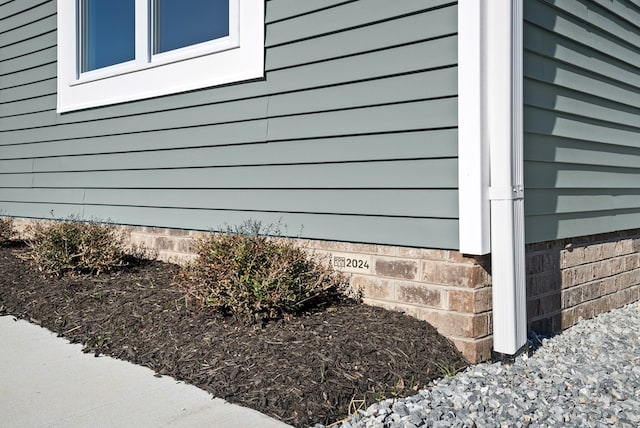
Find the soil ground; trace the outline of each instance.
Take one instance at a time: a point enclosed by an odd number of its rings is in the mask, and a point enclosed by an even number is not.
[[[463,368],[465,362],[455,348],[429,324],[402,314],[350,301],[346,301],[286,320],[269,322],[263,325],[248,324],[232,317],[223,317],[209,309],[190,304],[172,282],[179,266],[153,261],[142,262],[117,272],[96,277],[74,276],[52,277],[40,272],[23,257],[27,247],[15,243],[9,247],[0,247],[0,315],[10,314],[41,325],[76,343],[84,344],[86,352],[108,355],[149,367],[161,375],[167,375],[194,385],[228,401],[252,408],[298,427],[333,423],[383,398],[412,395],[452,368]]]

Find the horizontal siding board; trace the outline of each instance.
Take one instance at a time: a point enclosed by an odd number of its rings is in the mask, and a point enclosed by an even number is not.
[[[615,210],[640,209],[640,189],[634,189],[593,189],[529,189],[526,194],[525,209],[529,215],[543,215],[596,212]]]
[[[455,95],[457,91],[457,70],[448,68],[426,72],[337,86],[271,96],[261,102],[269,104],[258,108],[264,110],[255,115],[259,117],[288,115],[369,105],[385,104],[415,99],[422,99]],[[256,98],[237,102],[212,105],[189,109],[189,115],[196,123],[204,117],[212,117],[224,121],[225,114],[231,114],[239,120],[243,117],[235,114],[235,109],[244,111],[248,114],[255,110],[243,105],[261,103]],[[27,128],[34,123],[62,123],[52,111],[38,115],[27,115],[15,118],[0,125],[0,130],[9,127],[13,129]],[[27,113],[30,108],[32,112],[44,110],[43,100],[35,99],[29,101],[22,110],[17,106],[0,104],[0,116],[10,114]],[[151,125],[161,123],[165,126],[172,126],[171,121],[161,116],[178,116],[172,111],[145,115],[145,121]],[[98,126],[108,129],[113,129],[112,122],[121,123],[121,119],[113,119],[109,121],[101,121],[97,124],[86,125],[94,129],[92,133],[100,132]],[[51,97],[52,106],[55,110],[55,99]],[[175,127],[189,126],[182,124],[174,124]],[[140,117],[136,116],[136,121],[140,123]],[[424,84],[428,81],[429,85]]]
[[[96,218],[107,219],[124,224],[202,230],[218,229],[223,231],[226,225],[240,224],[247,220],[257,220],[267,224],[284,224],[290,237],[320,239],[351,242],[371,242],[371,236],[375,236],[377,243],[381,244],[450,249],[458,248],[458,220],[452,219],[414,218],[367,216],[273,213],[218,211],[191,209],[163,209],[139,207],[54,205],[10,203],[3,206],[15,216],[37,218],[51,218],[52,214],[58,218],[79,215],[86,219]]]
[[[24,85],[52,78],[56,76],[56,63],[52,63],[48,64],[44,64],[40,66],[14,73],[0,75],[0,89]]]
[[[82,187],[107,188],[117,189],[130,187],[135,183],[136,187],[149,188],[292,188],[457,188],[457,159],[427,159],[423,160],[390,161],[326,164],[275,165],[159,170],[68,172],[33,173],[33,187],[73,187],[82,182]],[[28,176],[32,174],[0,174],[2,183],[16,177]]]
[[[577,41],[587,47],[592,51],[599,53],[609,60],[605,62],[610,62],[616,60],[630,65],[637,69],[640,65],[640,56],[637,49],[631,48],[625,44],[617,43],[604,35],[595,27],[591,25],[563,15],[559,13],[552,7],[543,5],[543,3],[536,1],[536,13],[542,15],[535,17],[536,24],[552,32],[558,36],[563,36],[568,39]],[[525,19],[530,20],[527,16],[525,7]]]
[[[605,53],[594,50],[588,44],[580,43],[565,37],[560,37],[550,32],[531,25],[525,25],[524,30],[526,34],[523,44],[525,49],[575,66],[626,84],[634,88],[640,87],[640,76],[638,72],[638,68],[621,61],[616,60]],[[532,66],[529,61],[528,66]]]
[[[526,237],[527,242],[537,242],[556,239],[564,237],[572,237],[611,232],[612,231],[636,229],[640,223],[640,212],[636,209],[630,210],[610,211],[570,214],[561,214],[538,216],[529,216],[525,219]]]
[[[357,54],[367,51],[386,48],[455,33],[457,14],[456,8],[450,7],[431,12],[427,12],[415,15],[364,27],[358,27],[351,30],[337,33],[332,33],[325,36],[271,48],[267,52],[268,69],[284,68],[301,64]],[[404,2],[384,2],[388,4],[404,4]],[[378,37],[382,33],[386,37]]]
[[[268,128],[267,139],[280,139],[307,138],[379,132],[385,132],[453,126],[457,126],[457,103],[455,98],[448,98],[397,104],[288,116],[272,117],[268,119]],[[167,130],[173,128],[184,128],[208,123],[215,124],[227,121],[260,120],[267,116],[268,98],[260,98],[220,104],[208,105],[176,112],[169,111],[153,114],[152,121],[133,116],[96,122],[89,122],[4,132],[4,144],[75,138],[86,138],[102,135],[145,132],[157,129],[160,123]],[[45,112],[36,114],[42,116],[50,114],[56,117],[54,113]],[[296,106],[291,106],[293,112]],[[6,125],[11,126],[8,120]]]
[[[42,7],[51,7],[52,4],[55,10],[55,2],[52,0],[12,0],[14,1],[4,2],[0,5],[0,24],[4,21],[10,21],[19,15],[23,14],[32,9],[39,6]]]
[[[640,147],[640,132],[635,128],[619,126],[591,118],[578,117],[562,113],[555,113],[551,110],[544,110],[526,105],[524,109],[525,113],[524,127],[526,133],[542,134],[588,141],[606,143],[623,146]]]
[[[28,39],[41,35],[56,28],[57,20],[57,16],[54,14],[47,17],[31,23],[5,32],[1,34],[0,43],[0,48]]]
[[[62,156],[63,152],[81,149],[86,150],[106,150],[110,148],[99,144],[92,148],[87,148],[80,141],[80,146],[64,150],[56,150],[56,147],[48,147],[50,153],[54,157],[41,157],[30,160],[24,149],[30,146],[15,151],[15,155],[26,156],[26,159],[10,160],[0,160],[0,172],[50,172],[133,169],[150,169],[245,165],[252,164],[259,165],[297,163],[403,159],[418,158],[441,158],[457,156],[457,131],[452,129],[445,130],[345,137],[282,141],[254,144],[242,144],[227,146],[218,146],[144,151],[67,156]],[[41,149],[34,151],[34,155],[44,155]],[[5,154],[6,148],[0,151],[0,156]]]
[[[123,189],[115,193],[109,189],[0,189],[0,202],[14,202],[48,204],[52,203],[167,208],[193,208],[212,210],[274,212],[338,214],[358,214],[365,212],[369,215],[418,217],[423,215],[427,204],[434,207],[430,214],[438,218],[457,218],[457,191],[448,189],[380,190],[342,190],[338,189],[309,191],[305,189],[277,189],[235,189],[231,190],[223,189]]]
[[[528,81],[524,88],[524,100],[525,104],[543,109],[553,109],[558,112],[562,112],[579,116],[597,118],[602,121],[637,128],[640,133],[640,107],[633,107],[615,102],[610,99],[595,97],[589,94],[579,92],[537,81]],[[640,103],[640,93],[635,101]]]
[[[4,161],[0,161],[0,187],[2,184],[2,178],[4,174],[25,173],[30,173],[33,171],[34,159],[19,159],[18,160]]]
[[[165,129],[190,127],[206,124],[215,124],[236,121],[242,121],[266,118],[268,101],[266,97],[250,99],[218,104],[212,104],[176,111],[162,111],[146,117],[129,116],[94,122],[85,122],[69,124],[56,124],[57,115],[55,111],[36,114],[38,118],[49,117],[50,126],[14,131],[5,132],[6,138],[12,140],[25,134],[33,133],[43,135],[34,139],[38,140],[44,138],[51,140],[67,138],[86,138],[98,135],[107,135],[115,133],[132,133],[149,131],[161,127]],[[17,118],[15,121],[7,121],[6,126],[23,125],[25,124]]]
[[[314,36],[336,32],[341,32],[345,30],[387,20],[404,15],[419,12],[429,8],[436,7],[453,2],[440,0],[408,0],[398,1],[376,0],[369,0],[365,2],[358,1],[345,4],[339,7],[324,9],[314,13],[303,15],[298,18],[275,23],[267,27],[267,39],[268,47]]]
[[[320,137],[330,135],[347,135],[352,134],[427,129],[441,127],[452,127],[457,126],[457,98],[442,99],[357,109],[303,115],[290,117],[278,117],[269,119],[268,139],[280,139]]]
[[[56,94],[56,79],[52,78],[47,80],[7,89],[0,89],[0,103],[17,101],[49,94],[55,96]]]
[[[526,160],[535,161],[569,163],[632,168],[637,168],[640,164],[640,148],[616,145],[608,143],[600,143],[568,138],[554,137],[548,135],[532,134],[527,134],[524,155]]]
[[[455,129],[395,133],[378,135],[374,134],[318,139],[273,141],[255,144],[243,144],[238,139],[239,133],[249,141],[255,141],[266,134],[266,124],[251,131],[241,124],[226,127],[225,137],[218,128],[218,138],[212,141],[211,134],[201,128],[191,128],[183,131],[148,133],[136,135],[135,147],[131,147],[131,136],[124,135],[116,137],[61,141],[54,144],[44,143],[1,147],[0,159],[16,159],[36,157],[35,164],[39,171],[59,171],[85,169],[112,169],[114,165],[118,167],[141,168],[161,168],[211,165],[214,158],[216,164],[246,164],[252,161],[247,155],[248,151],[255,156],[255,162],[266,164],[277,162],[321,162],[367,160],[387,160],[397,158],[436,158],[457,156],[457,133]],[[180,136],[187,139],[184,144],[177,140]],[[222,143],[235,143],[226,146]]]
[[[39,2],[28,7],[28,3],[24,3],[25,8],[19,13],[8,17],[4,14],[2,9],[0,9],[1,16],[7,17],[7,18],[0,20],[0,34],[10,30],[25,26],[36,21],[49,17],[53,14],[56,14],[56,5],[55,1],[49,1],[45,2]],[[25,0],[19,0],[22,4]]]
[[[269,0],[268,6],[266,9],[266,22],[269,23],[282,20],[287,19],[300,15],[311,13],[318,10],[330,7],[334,7],[354,1],[355,0],[316,0],[312,2],[304,2],[297,0],[281,0],[273,1]]]
[[[270,97],[269,102],[269,114],[278,116],[296,113],[302,113],[369,105],[389,104],[402,101],[417,100],[448,96],[453,96],[457,94],[457,67],[440,69],[406,75],[396,76],[361,82],[317,89],[289,93]]]
[[[617,38],[616,42],[632,45],[640,43],[640,36],[637,30],[640,23],[640,14],[637,9],[626,8],[623,15],[616,14],[611,9],[613,4],[620,4],[619,2],[607,1],[603,6],[592,0],[576,0],[571,2],[555,0],[551,2],[557,9],[573,16],[577,17],[586,22],[589,26],[598,28],[601,31]]]
[[[637,0],[622,0],[613,2],[609,0],[591,0],[595,3],[609,10],[622,19],[626,20],[635,26],[640,28],[640,4],[638,4]]]
[[[7,59],[14,58],[34,53],[43,49],[56,48],[56,33],[53,29],[49,32],[45,32],[38,36],[18,42],[8,46],[2,47],[3,56],[2,59]]]
[[[638,94],[638,88],[624,84],[618,81],[563,63],[531,53],[526,53],[524,59],[524,77],[529,82],[539,81],[554,84],[569,89],[618,102],[633,107],[640,108],[640,98]]]
[[[0,73],[4,74],[21,72],[23,70],[27,70],[45,64],[57,61],[57,48],[52,47],[33,53],[31,53],[3,61],[0,61]]]
[[[6,146],[0,146],[0,157],[9,158],[25,156],[50,156],[55,155],[101,153],[123,151],[189,147],[249,143],[266,140],[267,126],[268,121],[265,119],[252,121],[208,126],[203,126],[181,129],[159,130],[136,134],[123,134],[98,137],[71,139],[59,141],[47,140],[44,132],[40,142],[31,144],[10,144],[13,141],[3,136]]]
[[[55,110],[56,106],[56,94],[43,96],[10,102],[0,102],[0,121],[3,117],[24,115],[47,110]],[[20,118],[12,118],[9,126],[17,126],[14,124],[19,123]],[[0,129],[5,125],[0,123]]]
[[[640,172],[640,166],[636,168],[625,168],[568,164],[525,161],[525,186],[530,189],[541,188],[597,188],[604,189],[627,188],[636,188],[639,182]]]
[[[2,172],[0,175],[0,188],[28,188],[32,186],[33,182],[33,176],[29,173],[6,173]]]
[[[337,61],[342,62],[343,70],[347,75],[355,73],[367,73],[366,69],[354,70],[347,68],[351,62],[357,63],[364,62],[368,60],[375,61],[379,67],[384,67],[383,62],[379,60],[384,56],[402,56],[408,64],[398,63],[391,64],[395,73],[429,68],[429,63],[433,66],[452,65],[457,63],[457,38],[454,34],[440,38],[426,40],[406,45],[391,46],[376,39],[366,42],[369,50],[356,54],[339,56],[333,55],[321,62],[314,52],[305,52],[304,44],[294,44],[286,45],[280,48],[273,48],[266,52],[265,63],[266,72],[284,68],[288,68],[318,62],[331,67],[331,61]],[[423,58],[417,63],[424,64],[416,68],[416,60],[412,60],[409,56],[404,57],[409,50],[421,55],[435,55],[434,59]],[[300,61],[296,55],[301,55],[306,61]],[[443,45],[453,50],[443,50]],[[375,75],[384,75],[377,71]],[[357,78],[361,79],[363,77],[358,74]],[[273,55],[274,49],[278,50]],[[337,44],[340,40],[336,39]]]

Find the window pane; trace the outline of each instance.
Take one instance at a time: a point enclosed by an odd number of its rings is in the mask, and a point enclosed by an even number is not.
[[[160,53],[224,37],[229,35],[229,0],[155,0],[155,27],[154,53]]]
[[[86,72],[135,59],[135,0],[82,0],[82,18],[81,22],[82,34],[81,44],[82,48],[81,71]]]

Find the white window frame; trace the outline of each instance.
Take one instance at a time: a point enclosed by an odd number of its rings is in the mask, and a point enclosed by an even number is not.
[[[83,73],[80,72],[79,43],[79,0],[57,0],[58,41],[58,81],[57,112],[60,113],[144,99],[263,77],[264,73],[264,0],[230,0],[230,36],[154,55],[151,51],[149,13],[152,0],[136,0],[136,56],[135,60]]]

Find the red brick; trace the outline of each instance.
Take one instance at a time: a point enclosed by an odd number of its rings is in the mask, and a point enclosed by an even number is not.
[[[602,260],[603,258],[602,252],[602,248],[601,244],[596,244],[592,245],[584,246],[584,262],[589,263]]]
[[[168,229],[153,227],[144,227],[144,232],[149,234],[156,235],[168,235]]]
[[[611,277],[603,280],[601,286],[601,295],[605,295],[613,293],[618,290],[617,289],[617,284],[616,277]]]
[[[527,278],[527,292],[528,296],[538,296],[560,290],[560,271],[554,272],[531,276]]]
[[[560,324],[562,331],[572,326],[577,322],[577,318],[575,308],[569,308],[562,311],[560,317]]]
[[[574,288],[563,290],[561,295],[562,307],[563,309],[573,307],[583,302],[582,289],[579,287],[574,287]]]
[[[396,300],[399,302],[406,303],[435,308],[440,308],[442,305],[441,291],[437,289],[429,287],[423,284],[407,282],[396,282]]]
[[[601,283],[600,281],[594,281],[589,283],[581,285],[583,300],[585,302],[596,299],[596,298],[600,297]]]
[[[181,229],[168,229],[168,233],[170,236],[174,236],[178,237],[187,236],[189,235],[189,230]]]
[[[584,248],[580,247],[570,247],[561,251],[561,268],[567,268],[576,266],[580,265],[584,263]]]
[[[188,238],[186,239],[181,239],[177,240],[177,246],[176,251],[183,253],[189,253],[187,254],[195,253],[196,248],[195,245],[195,241],[192,239]]]
[[[598,299],[593,302],[594,312],[594,316],[596,316],[612,309],[608,306],[608,302],[605,298],[602,298]]]
[[[170,238],[160,236],[162,237],[156,237],[154,244],[154,248],[155,248],[162,251],[173,251],[174,249],[174,240]]]
[[[479,313],[491,310],[492,306],[492,290],[489,286],[478,290],[448,290],[448,308],[453,311],[471,313]]]
[[[633,270],[634,269],[640,268],[640,254],[630,254],[632,255],[627,255],[624,259],[624,270],[629,271]]]
[[[448,256],[448,250],[430,249],[425,249],[405,247],[398,247],[398,256],[401,257],[412,258],[424,260],[446,261]]]
[[[591,264],[587,264],[573,268],[573,285],[578,285],[583,284],[592,280],[593,278],[593,267]]]
[[[487,336],[479,339],[468,339],[453,337],[450,340],[468,362],[475,364],[490,360],[493,343],[492,336]]]
[[[593,318],[594,314],[593,302],[587,302],[581,304],[574,308],[575,312],[576,318],[589,319]]]
[[[464,287],[469,288],[478,288],[490,285],[490,279],[489,275],[484,268],[478,265],[461,264],[457,264],[442,262],[425,261],[423,264],[423,281],[434,284],[439,284]]]
[[[418,269],[418,265],[416,261],[401,259],[386,259],[376,258],[375,263],[375,271],[377,275],[388,277],[412,280],[417,279]]]
[[[638,284],[640,270],[631,270],[633,271],[628,271],[616,276],[617,290],[623,290],[634,285]]]
[[[561,271],[561,284],[562,288],[565,288],[572,287],[576,284],[575,277],[575,270],[572,268],[568,268]]]
[[[540,298],[540,315],[545,315],[545,316],[553,314],[558,312],[561,308],[561,297],[559,293],[555,294],[551,294]]]
[[[440,311],[425,309],[419,309],[418,318],[427,321],[432,325],[442,334],[447,337],[454,336],[458,337],[475,338],[486,336],[489,334],[488,313],[474,315],[445,311]]]
[[[526,301],[527,318],[529,319],[538,317],[541,313],[540,308],[540,299],[538,298],[533,298]]]
[[[605,278],[611,276],[614,267],[613,263],[609,260],[605,260],[597,263],[592,264],[592,279],[600,279]]]
[[[380,300],[387,300],[391,301],[394,300],[394,285],[391,281],[373,277],[353,276],[351,284],[357,290],[361,290],[364,298],[372,298]]]
[[[601,253],[602,259],[610,259],[616,256],[616,243],[619,241],[614,241],[610,242],[605,242],[600,245],[601,247]]]
[[[630,254],[634,252],[633,243],[634,242],[630,239],[625,239],[616,242],[616,255],[620,256]]]

